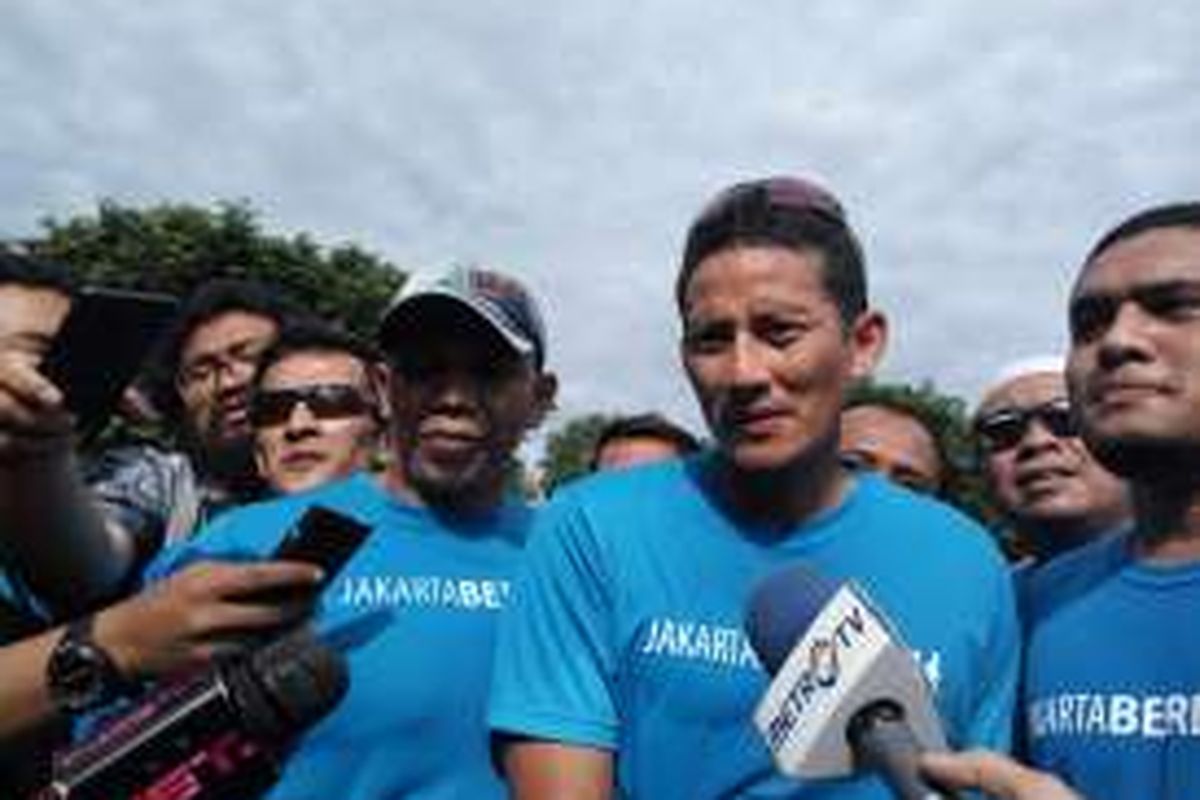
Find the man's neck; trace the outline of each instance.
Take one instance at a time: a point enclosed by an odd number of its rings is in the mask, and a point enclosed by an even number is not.
[[[1136,512],[1135,551],[1141,560],[1165,563],[1200,560],[1200,483],[1190,476],[1188,480],[1156,481],[1153,485],[1135,484],[1134,501]]]
[[[756,523],[787,530],[840,503],[850,484],[849,476],[841,469],[835,457],[810,459],[775,470],[743,470],[718,454],[716,458],[715,485],[720,496],[738,515]]]
[[[1130,516],[1113,516],[1060,519],[1012,519],[1016,529],[1031,546],[1036,560],[1042,562],[1087,544],[1097,538],[1115,530],[1128,522]]]
[[[450,514],[459,517],[473,517],[484,516],[493,512],[503,504],[505,495],[505,485],[502,480],[486,487],[472,486],[469,490],[435,494],[419,489],[398,466],[394,465],[383,473],[381,480],[384,489],[397,498],[408,504]]]
[[[221,499],[239,503],[248,502],[259,498],[266,493],[266,485],[258,472],[253,455],[252,445],[247,441],[239,441],[208,448],[196,446],[190,450],[194,467],[202,482]]]

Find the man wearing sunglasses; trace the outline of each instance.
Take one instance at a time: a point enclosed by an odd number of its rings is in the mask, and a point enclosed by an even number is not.
[[[1153,208],[1130,217],[1100,239],[1082,265],[1070,296],[1067,383],[1083,439],[1100,462],[1129,482],[1134,504],[1134,525],[1119,536],[1104,537],[1056,559],[1032,575],[1026,588],[1027,664],[1023,700],[1030,762],[1055,772],[1086,796],[1098,798],[1200,798],[1200,639],[1195,632],[1200,613],[1200,201]]]
[[[991,494],[1013,530],[1019,548],[1030,551],[1038,563],[1116,529],[1131,516],[1128,495],[1124,482],[1097,462],[1078,435],[1067,394],[1062,357],[1042,356],[1019,360],[1003,369],[983,397],[973,421]]]
[[[307,490],[368,467],[378,448],[383,421],[380,394],[384,382],[381,355],[349,334],[322,325],[308,324],[287,328],[263,355],[254,378],[249,417],[255,434],[256,460],[261,476],[276,493],[287,494]]]
[[[346,651],[351,688],[339,707],[307,734],[290,758],[269,797],[291,800],[405,798],[503,798],[504,786],[492,769],[484,716],[495,621],[510,598],[510,582],[524,544],[531,509],[514,493],[515,449],[551,407],[557,381],[545,368],[545,335],[534,300],[520,284],[505,275],[481,269],[456,269],[444,274],[411,277],[381,322],[379,343],[387,361],[388,465],[379,476],[364,472],[306,491],[229,512],[185,545],[151,565],[155,574],[170,573],[193,560],[269,556],[306,509],[317,504],[353,517],[370,526],[371,534],[322,592],[313,624],[321,631],[357,631]],[[252,414],[261,425],[279,420],[286,409],[293,418],[347,413],[359,404],[333,385],[356,386],[366,398],[367,381],[322,372],[318,391],[284,381],[277,362],[267,368]]]

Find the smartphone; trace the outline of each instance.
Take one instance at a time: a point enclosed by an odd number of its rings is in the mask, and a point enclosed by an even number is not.
[[[66,408],[77,418],[76,430],[85,439],[101,430],[119,402],[123,391],[132,380],[176,311],[178,301],[169,295],[126,290],[93,287],[81,290],[74,298],[70,310],[41,363],[41,371],[62,391]]]
[[[371,531],[369,526],[348,516],[319,505],[311,506],[273,552],[271,559],[301,561],[320,566],[324,571],[326,585],[363,543]]]

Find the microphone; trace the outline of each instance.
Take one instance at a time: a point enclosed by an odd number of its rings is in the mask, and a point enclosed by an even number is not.
[[[228,661],[152,692],[130,711],[81,744],[62,753],[54,762],[51,784],[38,795],[36,800],[215,800],[219,798],[255,796],[275,783],[290,743],[338,704],[348,688],[348,671],[342,655],[303,630],[280,639],[242,658]]]
[[[946,743],[921,666],[865,592],[852,582],[834,583],[804,565],[794,565],[763,580],[753,593],[745,624],[753,650],[773,679],[754,714],[755,725],[770,750],[779,772],[795,778],[817,779],[847,776],[859,770],[876,772],[900,800],[950,800],[955,796],[932,786],[920,774],[916,758],[925,749],[946,750]]]

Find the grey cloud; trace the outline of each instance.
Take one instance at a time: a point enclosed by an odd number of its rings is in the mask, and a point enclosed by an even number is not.
[[[678,247],[690,215],[719,184],[750,174],[801,171],[821,176],[843,196],[869,247],[876,298],[894,316],[895,342],[884,371],[971,393],[1004,359],[1061,345],[1063,306],[1076,261],[1099,231],[1138,205],[1194,191],[1200,174],[1194,155],[1200,9],[1180,0],[1138,5],[1111,0],[1049,4],[1025,0],[994,8],[963,0],[919,0],[913,3],[757,2],[455,2],[182,0],[159,4],[88,0],[16,0],[1,31],[0,230],[27,233],[39,216],[87,208],[101,195],[136,201],[250,198],[280,228],[311,230],[325,241],[355,240],[408,267],[474,259],[503,265],[527,277],[546,300],[554,362],[563,375],[565,414],[597,408],[661,408],[695,423],[696,416],[676,362],[671,284]]]

